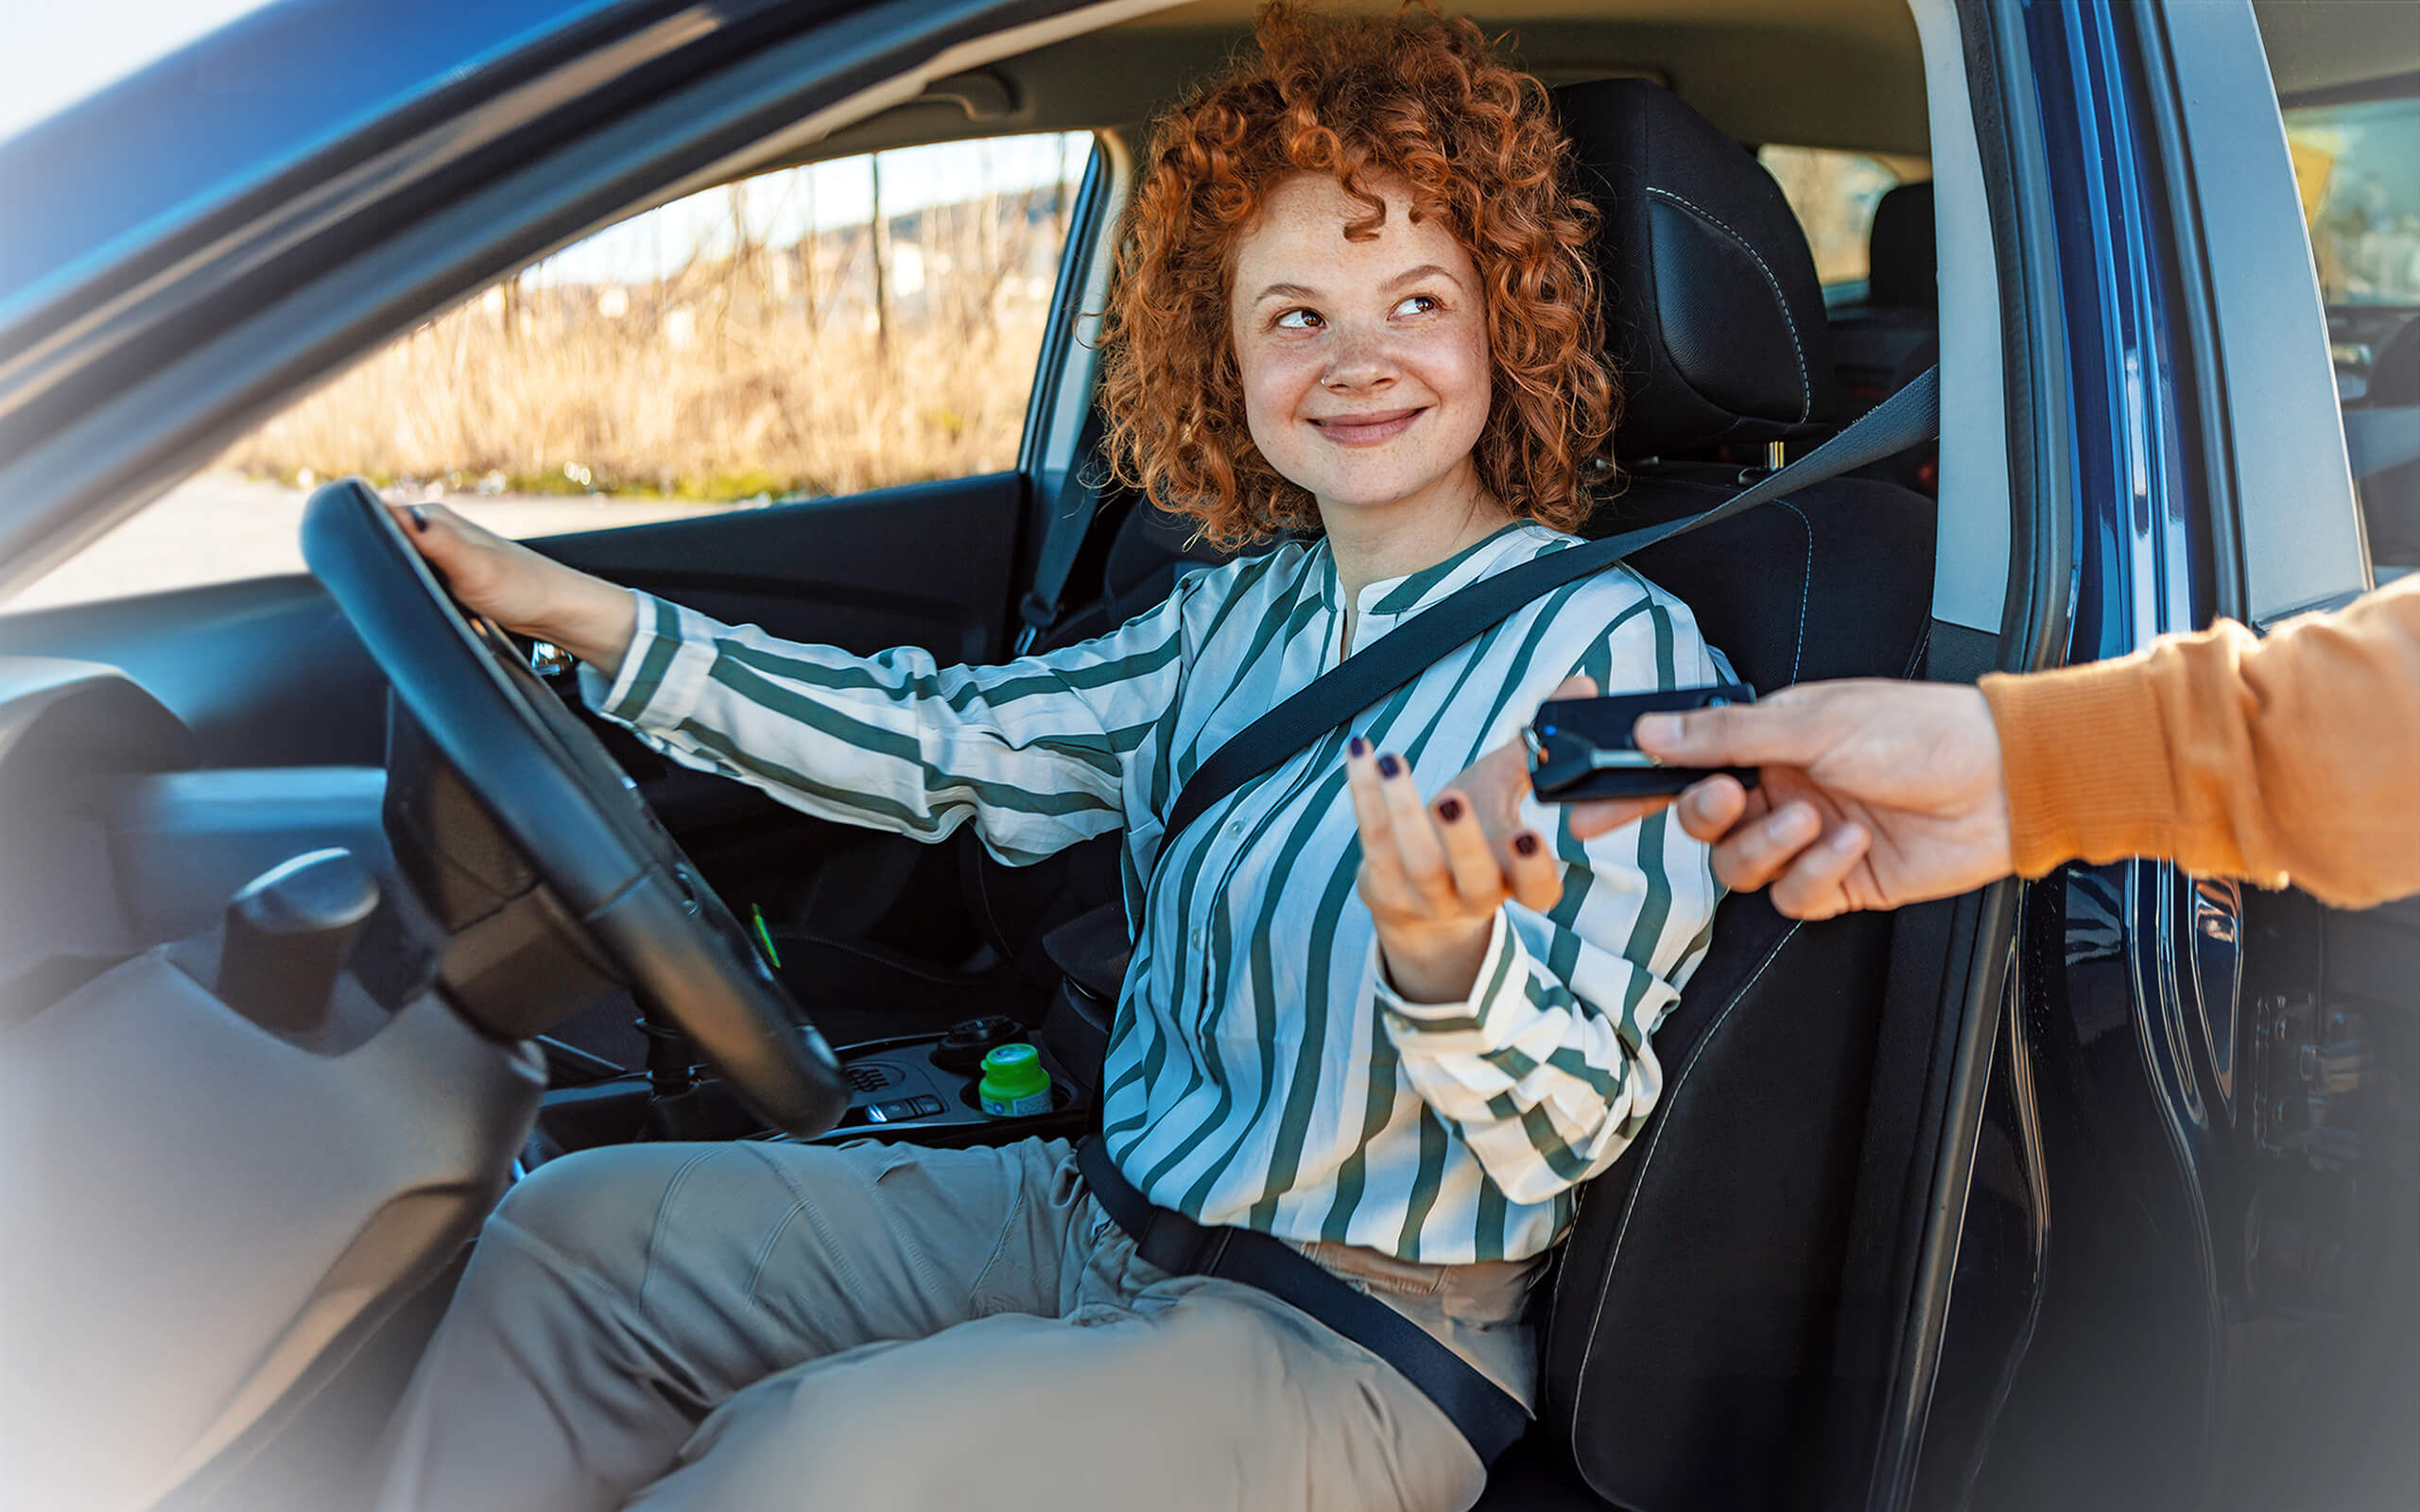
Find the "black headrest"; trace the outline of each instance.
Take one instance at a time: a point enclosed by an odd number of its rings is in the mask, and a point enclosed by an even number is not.
[[[1868,302],[1874,306],[1931,309],[1937,305],[1937,262],[1933,187],[1929,180],[1897,185],[1879,198],[1869,232]]]
[[[1577,185],[1605,215],[1598,244],[1610,343],[1622,370],[1625,406],[1615,438],[1617,456],[1653,455],[1719,443],[1779,440],[1806,433],[1830,415],[1836,399],[1823,298],[1805,235],[1775,181],[1751,154],[1667,91],[1642,80],[1616,79],[1564,86],[1552,94],[1582,171]]]

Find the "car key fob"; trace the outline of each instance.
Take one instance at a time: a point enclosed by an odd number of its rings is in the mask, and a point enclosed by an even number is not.
[[[1754,768],[1703,768],[1664,765],[1634,747],[1632,731],[1641,713],[1687,711],[1754,702],[1754,689],[1742,684],[1722,684],[1546,702],[1521,735],[1530,753],[1532,790],[1541,801],[1558,803],[1608,799],[1670,796],[1718,771],[1726,771],[1751,788],[1758,781]]]

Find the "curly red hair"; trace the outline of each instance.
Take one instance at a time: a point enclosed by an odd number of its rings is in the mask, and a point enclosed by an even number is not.
[[[1354,240],[1376,236],[1387,208],[1368,180],[1392,175],[1409,183],[1414,219],[1439,215],[1471,256],[1482,286],[1495,380],[1488,421],[1473,452],[1480,482],[1514,514],[1567,531],[1584,520],[1620,397],[1601,351],[1598,283],[1587,245],[1599,222],[1595,208],[1567,190],[1569,148],[1537,80],[1502,63],[1475,24],[1407,7],[1395,19],[1311,17],[1271,3],[1255,19],[1256,56],[1168,112],[1157,124],[1154,150],[1121,228],[1116,274],[1103,325],[1102,395],[1113,467],[1162,508],[1197,519],[1201,535],[1227,547],[1320,525],[1310,494],[1277,472],[1251,439],[1228,319],[1236,248],[1274,185],[1295,173],[1327,173],[1372,213],[1345,229]]]

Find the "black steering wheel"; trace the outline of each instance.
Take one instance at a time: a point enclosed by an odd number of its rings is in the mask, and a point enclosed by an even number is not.
[[[398,700],[546,886],[564,916],[639,993],[666,1009],[754,1114],[775,1128],[806,1138],[836,1125],[851,1095],[838,1060],[777,981],[742,928],[666,832],[600,742],[532,672],[501,627],[460,607],[367,484],[349,478],[324,486],[309,501],[302,530],[303,557],[388,678]]]

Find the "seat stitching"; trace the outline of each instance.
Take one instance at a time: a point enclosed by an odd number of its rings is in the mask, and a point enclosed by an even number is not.
[[[1808,600],[1811,593],[1812,563],[1814,537],[1811,522],[1796,505],[1786,498],[1775,501],[1799,518],[1806,534],[1806,565],[1802,579],[1802,596],[1796,638],[1793,647],[1792,683],[1797,682],[1803,662],[1803,653]]]
[[[1792,342],[1801,376],[1803,402],[1799,423],[1805,423],[1811,416],[1811,381],[1804,351],[1787,298],[1778,280],[1754,245],[1720,219],[1680,195],[1659,186],[1648,185],[1647,194],[1664,198],[1683,206],[1717,227],[1749,253],[1765,276],[1775,296]]]
[[[1588,1381],[1588,1368],[1601,1322],[1604,1302],[1640,1192],[1644,1189],[1654,1154],[1669,1118],[1657,1120],[1655,1131],[1644,1151],[1604,1273],[1607,1283],[1600,1285],[1578,1374],[1579,1380],[1568,1420],[1576,1428]],[[1704,1050],[1719,1035],[1732,1012],[1765,973],[1804,923],[1794,919],[1747,982],[1731,998],[1705,1035],[1693,1049],[1664,1098],[1668,1108],[1677,1097]]]

